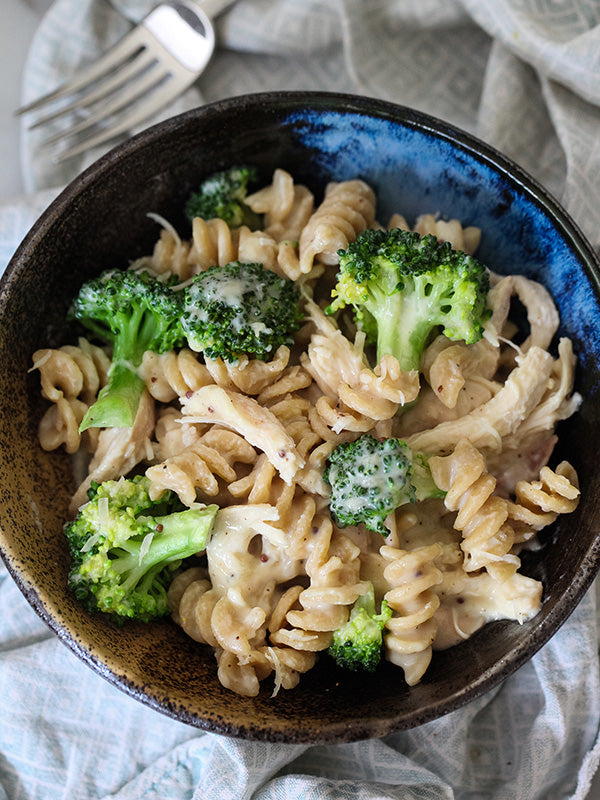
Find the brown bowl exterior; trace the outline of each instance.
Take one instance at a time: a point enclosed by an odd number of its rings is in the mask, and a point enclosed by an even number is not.
[[[3,278],[0,291],[0,549],[6,565],[35,610],[72,651],[112,684],[161,712],[202,729],[255,739],[288,742],[342,742],[377,736],[423,723],[450,711],[490,689],[533,655],[567,618],[592,581],[599,564],[598,530],[600,489],[596,458],[600,447],[598,417],[598,294],[596,257],[563,210],[528,177],[500,155],[460,131],[407,109],[368,99],[317,93],[279,93],[239,98],[192,111],[153,128],[112,151],[75,180],[46,211],[17,251]],[[444,164],[455,159],[445,171],[431,163],[423,175],[411,166],[413,212],[423,203],[458,198],[456,209],[471,224],[496,225],[487,257],[500,272],[513,262],[513,253],[501,244],[512,226],[539,213],[556,231],[554,250],[568,252],[575,281],[587,298],[584,310],[575,310],[565,292],[558,297],[563,323],[582,357],[577,386],[586,398],[579,417],[563,427],[561,447],[580,471],[584,497],[577,512],[551,530],[545,549],[528,564],[529,573],[545,581],[543,611],[528,624],[495,623],[454,649],[436,654],[422,684],[408,689],[399,670],[385,664],[369,682],[331,669],[325,659],[293,689],[270,699],[270,687],[254,700],[236,696],[219,685],[211,649],[197,645],[171,622],[118,627],[105,618],[86,614],[66,590],[68,559],[62,529],[74,484],[69,456],[42,451],[37,440],[37,423],[46,405],[40,397],[38,376],[28,372],[34,350],[70,340],[64,321],[68,304],[83,281],[107,267],[120,267],[152,250],[157,226],[145,214],[153,210],[183,229],[182,208],[187,195],[207,173],[234,163],[256,163],[266,182],[275,167],[282,166],[319,193],[329,178],[351,177],[352,152],[365,134],[361,121],[382,123],[398,150],[384,175],[376,148],[369,164],[360,158],[361,176],[375,184],[384,202],[394,201],[388,178],[406,165],[419,163],[414,136],[443,149]],[[468,196],[480,166],[498,182],[484,191],[498,197],[480,219]],[[329,124],[334,132],[342,120],[350,120],[351,134],[324,153],[320,144]],[[539,247],[521,259],[532,276],[539,267]],[[431,188],[445,182],[442,199]],[[510,195],[512,211],[499,213]],[[437,168],[436,181],[426,177]]]

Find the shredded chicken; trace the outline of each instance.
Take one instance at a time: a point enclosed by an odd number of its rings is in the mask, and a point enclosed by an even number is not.
[[[143,392],[133,426],[128,428],[106,428],[101,430],[98,439],[98,444],[89,466],[87,477],[78,488],[71,502],[71,511],[75,513],[80,506],[87,501],[87,492],[93,480],[99,482],[116,479],[127,474],[142,460],[152,458],[153,451],[150,437],[154,431],[155,419],[154,401],[148,392]]]
[[[502,438],[514,433],[522,422],[527,419],[536,407],[547,389],[554,362],[550,353],[533,345],[526,354],[517,357],[518,366],[511,372],[502,388],[486,403],[464,416],[454,421],[446,421],[429,430],[423,431],[407,437],[406,442],[415,450],[430,453],[441,453],[453,448],[460,439],[468,439],[477,447],[486,447],[496,451],[502,443]]]
[[[262,450],[287,484],[291,484],[296,474],[304,465],[304,460],[296,449],[295,444],[275,415],[261,405],[255,400],[240,393],[227,390],[215,385],[208,385],[182,398],[182,412],[189,422],[212,423],[230,428],[241,434],[250,444]]]
[[[519,349],[523,352],[534,346],[547,350],[557,330],[559,323],[559,315],[551,295],[541,284],[520,275],[513,275],[502,278],[492,273],[492,287],[488,296],[488,304],[492,310],[492,315],[485,325],[485,338],[493,344],[498,344],[498,338],[508,318],[512,296],[517,296],[525,308],[530,329],[529,336],[521,344]]]

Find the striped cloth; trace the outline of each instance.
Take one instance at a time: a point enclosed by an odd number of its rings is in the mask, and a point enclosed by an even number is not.
[[[36,618],[5,569],[0,565],[0,800],[185,800],[384,799],[421,800],[584,800],[599,759],[600,688],[596,599],[592,590],[555,637],[529,662],[494,691],[445,717],[410,731],[356,744],[310,747],[248,742],[206,733],[168,719],[123,694],[86,667]],[[600,240],[600,4],[586,0],[344,0],[241,0],[217,22],[220,49],[199,82],[160,116],[168,116],[204,102],[246,92],[279,89],[321,89],[364,93],[418,108],[477,134],[516,160],[561,199],[596,247]],[[54,87],[124,33],[129,24],[115,9],[137,21],[152,4],[145,0],[56,0],[40,26],[27,61],[23,84],[23,102]],[[59,188],[100,152],[66,165],[52,165],[39,148],[40,132],[22,130],[24,181],[29,194],[23,201],[0,209],[0,271],[4,267],[24,233]]]

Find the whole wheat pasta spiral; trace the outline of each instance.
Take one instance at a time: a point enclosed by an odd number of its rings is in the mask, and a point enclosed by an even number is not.
[[[373,225],[375,218],[375,196],[373,191],[365,182],[358,180],[327,184],[323,201],[314,212],[303,229],[299,241],[300,271],[305,274],[310,273],[316,260],[328,265],[338,264],[337,250],[346,248],[359,233]]]
[[[251,505],[242,507],[232,507],[222,511],[207,549],[212,586],[210,591],[218,595],[210,617],[212,634],[217,642],[220,679],[239,693],[251,696],[258,694],[260,682],[272,671],[279,671],[279,679],[291,685],[291,677],[288,673],[289,662],[283,655],[268,653],[267,628],[269,619],[277,601],[276,586],[283,580],[291,580],[301,572],[300,562],[288,553],[285,533],[273,525],[277,518],[277,511],[268,505]],[[242,583],[235,578],[243,573],[248,578]]]
[[[389,562],[384,569],[383,576],[391,587],[383,597],[393,611],[393,615],[386,624],[385,645],[386,659],[403,668],[407,684],[413,685],[419,681],[430,663],[433,643],[436,635],[436,624],[434,615],[441,601],[433,588],[442,580],[442,574],[433,561],[443,553],[441,545],[437,543],[410,551],[406,551],[384,545],[379,552]]]
[[[34,352],[32,369],[40,372],[42,396],[53,403],[46,411],[39,424],[38,432],[41,445],[46,450],[53,450],[63,445],[68,453],[76,453],[82,442],[79,426],[90,405],[94,402],[99,391],[106,383],[111,361],[102,348],[91,344],[87,339],[81,337],[78,342],[78,346],[66,345],[58,349],[41,349]],[[84,441],[88,450],[93,451],[97,444],[98,430],[88,430],[84,435]]]
[[[432,234],[441,240],[450,242],[453,248],[470,254],[475,254],[481,239],[481,229],[474,226],[463,227],[462,223],[456,219],[444,220],[432,214],[422,214],[416,220],[412,229],[408,224],[404,216],[400,214],[393,214],[388,223],[388,228],[399,228],[403,230],[411,230],[422,235]]]
[[[233,431],[211,428],[183,450],[170,456],[160,463],[149,467],[145,473],[150,481],[150,496],[155,500],[167,489],[175,492],[186,506],[190,506],[196,501],[198,490],[203,497],[211,498],[219,493],[219,478],[228,483],[235,481],[238,476],[235,468],[235,464],[251,464],[256,460],[256,452],[244,438]]]
[[[321,423],[317,412],[312,406],[309,400],[296,394],[291,393],[267,406],[269,410],[280,422],[294,441],[296,450],[303,461],[303,466],[296,474],[294,480],[305,489],[326,498],[329,494],[329,490],[324,484],[322,477],[325,462],[335,446],[343,439],[333,434]]]
[[[298,270],[296,265],[298,260],[294,248],[290,251],[286,243],[281,243],[263,230],[252,231],[244,225],[238,232],[238,245],[237,260],[252,263],[261,263],[264,268],[276,272],[281,275],[286,275],[289,268],[296,274]],[[286,267],[291,258],[293,263]]]
[[[207,571],[202,569],[191,568],[177,576],[170,587],[168,596],[173,619],[185,632],[189,636],[196,641],[217,648],[218,644],[211,627],[211,618],[214,607],[219,598],[219,594],[213,589]]]
[[[110,363],[110,359],[103,349],[90,343],[87,339],[80,337],[77,346],[65,345],[57,349],[42,349],[34,352],[32,370],[37,369],[40,373],[42,396],[53,402],[62,397],[80,397],[85,403],[93,403],[99,390],[106,384]]]
[[[296,489],[296,483],[289,484],[284,482],[279,476],[276,469],[263,452],[258,457],[249,473],[228,484],[227,489],[228,493],[239,502],[242,498],[251,504],[270,504],[276,508],[280,517],[287,513],[293,500]]]
[[[226,222],[220,219],[205,220],[197,216],[193,221],[191,246],[189,256],[194,272],[202,271],[214,265],[223,266],[237,259],[238,255],[238,241],[239,233],[230,229]]]
[[[521,541],[531,538],[532,534],[553,523],[560,514],[572,513],[579,503],[580,493],[577,473],[569,462],[561,461],[554,470],[545,465],[541,470],[537,481],[517,481],[515,488],[515,502],[508,501],[508,513],[514,527],[517,540]]]
[[[173,406],[167,406],[158,410],[152,444],[153,456],[151,460],[155,463],[159,463],[186,450],[197,442],[203,432],[198,426],[186,423],[181,417],[179,409]],[[209,426],[205,426],[207,431]]]
[[[255,213],[264,215],[264,232],[279,242],[283,240],[297,240],[312,214],[314,202],[314,197],[311,191],[305,186],[295,183],[293,177],[286,171],[282,169],[275,169],[271,184],[256,192],[246,198],[246,203]]]
[[[169,351],[159,354],[153,351],[145,351],[138,372],[152,397],[161,402],[168,403],[175,399],[184,395],[189,391],[194,391],[215,381],[205,364],[201,363],[196,353],[187,348],[183,348],[178,351]]]
[[[38,436],[42,448],[48,452],[64,446],[66,452],[70,454],[76,453],[81,448],[82,436],[79,431],[80,424],[88,410],[89,405],[76,397],[60,397],[45,412],[38,426]],[[97,445],[98,431],[86,431],[82,437],[88,442],[87,449],[93,451]]]
[[[301,359],[304,367],[318,385],[323,395],[315,404],[316,410],[327,425],[336,433],[343,431],[365,432],[373,428],[378,421],[392,418],[401,406],[413,401],[419,393],[419,377],[417,371],[405,372],[400,369],[397,359],[389,355],[384,355],[372,371],[364,354],[364,335],[358,334],[352,344],[314,302],[306,301],[309,318],[315,329],[306,350]]]
[[[232,390],[236,390],[248,395],[258,395],[281,376],[288,364],[291,350],[283,344],[275,352],[269,361],[264,361],[244,355],[240,356],[235,364],[228,363],[219,358],[214,360],[205,358],[206,369],[215,383],[220,387]]]
[[[360,579],[360,550],[350,539],[335,529],[327,516],[315,514],[314,502],[305,501],[303,511],[293,536],[296,546],[292,551],[296,556],[304,550],[306,575],[310,578],[310,585],[299,593],[296,602],[297,608],[291,608],[285,615],[287,627],[282,627],[271,634],[271,641],[302,650],[319,651],[329,646],[334,631],[347,621],[350,609],[358,597],[367,591],[369,585]],[[310,525],[310,536],[307,529]]]
[[[469,572],[485,568],[495,579],[504,580],[513,575],[520,565],[519,557],[511,552],[515,539],[514,531],[510,524],[508,503],[505,499],[494,494],[496,479],[487,471],[484,457],[467,439],[460,441],[449,456],[431,458],[429,463],[435,484],[446,492],[444,503],[449,510],[458,512],[453,524],[456,530],[461,531],[463,536],[461,547],[465,555],[464,569]]]
[[[150,257],[138,262],[138,266],[148,268],[158,275],[175,275],[182,281],[190,278],[194,273],[194,267],[190,259],[191,242],[182,239],[172,226],[166,224],[161,220],[164,225]]]
[[[160,354],[150,351],[145,351],[139,371],[140,376],[144,381],[151,395],[161,402],[166,403],[209,384],[216,384],[227,389],[238,390],[251,395],[258,394],[280,377],[288,364],[290,353],[289,348],[283,345],[276,350],[271,360],[267,362],[241,355],[236,364],[231,364],[220,359],[205,359],[203,363],[196,353],[187,348],[176,351],[170,351]]]

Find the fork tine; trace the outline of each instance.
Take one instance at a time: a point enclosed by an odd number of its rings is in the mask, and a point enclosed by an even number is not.
[[[60,131],[41,142],[41,146],[46,146],[57,143],[62,139],[84,132],[101,121],[109,119],[111,115],[134,103],[147,93],[158,87],[171,74],[157,61],[155,67],[150,69],[138,80],[118,93],[106,102],[99,104],[99,108],[77,124],[71,125],[65,130]],[[152,101],[152,94],[148,98]]]
[[[122,63],[130,59],[140,49],[144,46],[144,30],[135,27],[110,49],[105,55],[82,71],[78,76],[60,86],[49,93],[21,107],[14,112],[17,116],[39,108],[47,104],[82,90],[87,86],[100,78],[107,73],[115,69]]]
[[[56,153],[52,160],[60,162],[133,129],[167,104],[195,81],[210,59],[215,45],[215,36],[210,18],[199,8],[192,8],[193,2],[182,0],[178,3],[164,3],[158,6],[134,29],[97,62],[72,81],[18,110],[19,114],[39,108],[51,101],[63,99],[72,94],[76,95],[32,125],[36,128],[65,114],[85,110],[86,117],[41,142],[43,147],[77,136],[73,145]],[[217,10],[222,10],[235,0],[214,0]]]
[[[59,163],[94,147],[98,146],[123,133],[135,127],[170,102],[174,96],[179,95],[194,79],[183,79],[171,77],[165,83],[163,87],[158,89],[149,96],[145,102],[139,104],[112,126],[91,136],[61,152],[54,155],[53,162]]]
[[[112,76],[105,79],[99,84],[97,89],[89,91],[82,95],[78,96],[70,103],[61,107],[55,111],[39,118],[27,128],[31,130],[42,127],[49,122],[74,111],[90,106],[107,96],[120,87],[125,85],[128,81],[144,71],[156,60],[156,56],[147,49],[142,49],[133,60],[128,62]]]

